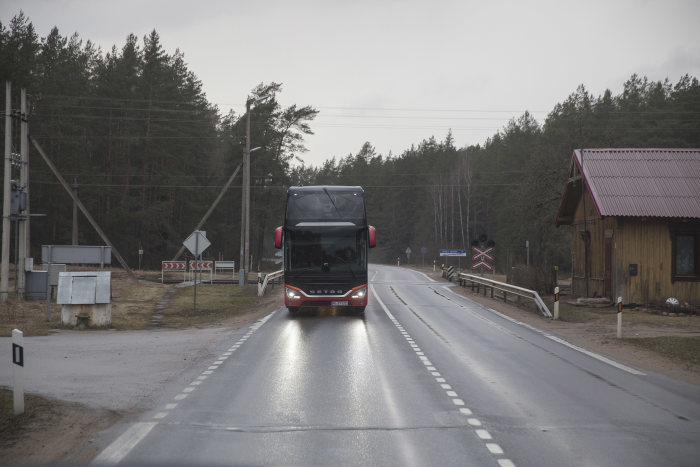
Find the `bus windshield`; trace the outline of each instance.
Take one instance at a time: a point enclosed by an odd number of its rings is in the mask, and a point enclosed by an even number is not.
[[[285,269],[289,272],[347,272],[358,273],[366,271],[366,254],[367,232],[366,228],[349,228],[345,226],[323,226],[318,225],[291,229],[286,232],[285,251]]]
[[[336,187],[299,187],[290,193],[287,200],[286,217],[286,225],[294,226],[301,222],[314,221],[318,222],[339,221],[350,221],[357,225],[366,225],[366,219],[362,191],[353,188],[343,189]]]

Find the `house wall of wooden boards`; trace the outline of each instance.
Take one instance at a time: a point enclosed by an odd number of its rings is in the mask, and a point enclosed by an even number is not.
[[[692,281],[672,280],[673,253],[672,248],[672,232],[681,230],[700,231],[700,219],[643,218],[631,217],[612,217],[600,218],[587,191],[577,205],[572,226],[572,295],[586,297],[608,297],[614,300],[623,297],[623,303],[650,304],[663,304],[669,296],[694,305],[700,304],[700,282]],[[586,259],[586,237],[589,241],[587,261]]]

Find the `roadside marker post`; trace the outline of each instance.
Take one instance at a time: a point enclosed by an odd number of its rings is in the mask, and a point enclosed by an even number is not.
[[[13,370],[13,408],[15,417],[24,413],[24,360],[23,337],[23,332],[15,328],[12,332],[12,348]]]
[[[553,319],[558,321],[559,317],[559,294],[560,290],[558,286],[554,288],[554,307],[553,305],[554,311],[553,309],[554,314]]]
[[[622,338],[622,302],[623,300],[621,296],[619,296],[617,302],[617,338]]]

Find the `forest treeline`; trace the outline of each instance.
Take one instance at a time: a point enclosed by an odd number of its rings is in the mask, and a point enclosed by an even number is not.
[[[601,147],[700,147],[700,82],[687,74],[674,83],[632,75],[619,94],[591,95],[582,84],[539,123],[527,112],[515,118],[482,145],[457,148],[451,134],[426,139],[396,155],[379,155],[368,141],[356,153],[315,166],[303,164],[304,136],[311,134],[317,110],[307,105],[282,108],[275,97],[282,91],[281,83],[261,83],[249,92],[251,98],[270,95],[251,112],[253,146],[260,146],[251,163],[251,251],[254,267],[270,268],[260,260],[273,256],[272,230],[282,222],[285,191],[292,184],[328,184],[361,185],[366,189],[368,221],[378,228],[378,246],[370,256],[376,262],[406,261],[405,249],[412,248],[411,262],[422,262],[421,248],[426,248],[425,261],[431,263],[441,248],[467,248],[478,239],[494,242],[497,267],[501,273],[526,262],[525,241],[530,244],[530,262],[546,272],[557,266],[565,271],[570,265],[570,229],[554,227],[554,220],[574,149]],[[20,13],[0,27],[0,81],[13,81],[13,109],[19,108],[19,87],[31,94],[30,132],[69,182],[77,181],[79,197],[130,265],[136,266],[138,248],[144,248],[144,265],[154,268],[175,254],[241,161],[245,145],[245,118],[232,112],[224,115],[205,98],[200,80],[188,68],[182,53],[166,54],[156,30],[140,39],[130,34],[122,47],[105,52],[76,35],[62,36],[56,27],[40,39],[29,19]],[[48,216],[32,220],[31,235],[32,253],[36,256],[41,244],[70,244],[72,233],[72,201],[37,154],[32,152],[30,170],[30,211]],[[212,242],[211,257],[239,260],[241,195],[239,176],[203,228]],[[87,223],[81,219],[79,236],[80,244],[102,244]],[[13,144],[19,145],[19,125],[15,123]]]

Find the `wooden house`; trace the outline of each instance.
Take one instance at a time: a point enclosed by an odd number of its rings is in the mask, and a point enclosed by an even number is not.
[[[661,304],[671,297],[694,306],[700,305],[700,149],[583,149],[574,151],[556,219],[556,226],[567,225],[572,227],[572,295],[582,297],[622,297],[624,303]]]

